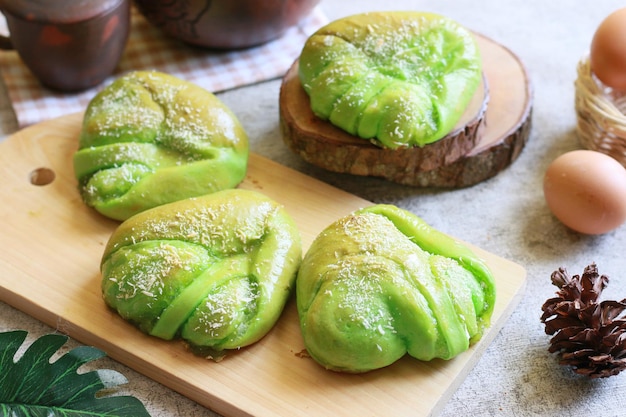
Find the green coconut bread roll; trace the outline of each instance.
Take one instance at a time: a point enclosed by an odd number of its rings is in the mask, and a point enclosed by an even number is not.
[[[93,98],[86,109],[80,136],[79,150],[74,154],[74,169],[81,195],[86,204],[106,216],[118,220],[124,220],[141,211],[167,203],[235,187],[242,181],[246,173],[249,149],[247,134],[234,114],[215,95],[196,85],[165,73],[140,71],[130,73],[116,80]]]
[[[495,282],[490,270],[469,248],[431,227],[414,214],[390,205],[374,205],[342,218],[325,229],[314,241],[303,259],[296,282],[297,307],[305,346],[312,358],[330,370],[358,373],[388,366],[407,353],[417,359],[426,361],[436,358],[449,359],[467,350],[471,344],[479,340],[490,321],[495,301]]]
[[[140,213],[122,223],[111,236],[106,246],[101,263],[103,298],[108,305],[144,332],[166,340],[182,338],[195,348],[219,352],[249,345],[261,339],[276,323],[290,294],[302,256],[300,236],[295,223],[282,206],[258,192],[233,189],[167,204]]]
[[[453,20],[437,14],[407,11],[403,12],[378,12],[359,14],[334,21],[318,30],[305,43],[299,59],[299,78],[310,99],[311,108],[315,115],[355,136],[371,140],[374,144],[392,149],[408,146],[423,146],[441,139],[450,132],[461,117],[480,83],[482,76],[482,65],[478,46],[471,33]]]

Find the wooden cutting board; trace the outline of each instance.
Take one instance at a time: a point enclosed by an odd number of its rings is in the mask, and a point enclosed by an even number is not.
[[[225,416],[430,416],[443,406],[495,336],[518,302],[525,285],[526,273],[522,266],[475,248],[493,270],[497,283],[498,299],[491,327],[481,342],[451,361],[420,362],[407,357],[384,369],[361,375],[347,375],[326,371],[304,355],[294,301],[290,302],[276,327],[263,339],[254,345],[231,354],[218,363],[197,357],[185,350],[181,342],[167,342],[144,335],[106,308],[100,296],[99,262],[106,241],[118,223],[101,216],[85,206],[78,194],[71,163],[80,128],[81,114],[75,114],[26,128],[0,144],[0,215],[3,225],[0,235],[0,299],[85,344],[96,346],[118,361]],[[371,203],[256,155],[251,155],[248,175],[241,187],[258,190],[284,204],[299,225],[306,250],[317,234],[334,220]]]

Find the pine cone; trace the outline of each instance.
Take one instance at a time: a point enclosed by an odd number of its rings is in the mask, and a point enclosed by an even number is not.
[[[609,280],[606,275],[599,276],[595,263],[586,267],[582,276],[575,275],[571,278],[565,268],[560,268],[551,275],[552,283],[559,288],[557,297],[549,299],[543,304],[541,320],[545,325],[545,332],[551,336],[549,351],[560,356],[560,364],[571,366],[575,372],[593,378],[603,378],[618,374],[626,368],[626,319],[624,313],[626,309],[626,300],[597,302]]]

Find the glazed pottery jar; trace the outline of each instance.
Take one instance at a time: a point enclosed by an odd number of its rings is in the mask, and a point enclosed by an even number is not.
[[[320,0],[135,0],[135,4],[147,20],[170,36],[194,45],[211,48],[230,49],[250,47],[276,39],[310,13]]]
[[[24,63],[43,85],[60,91],[72,91],[83,90],[97,85],[112,73],[120,60],[127,41],[130,24],[130,0],[0,0],[0,10],[5,17],[10,34],[9,38],[4,37],[1,43],[5,48],[14,48]]]

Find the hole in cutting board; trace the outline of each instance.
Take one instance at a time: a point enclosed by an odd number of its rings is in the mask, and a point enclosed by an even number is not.
[[[37,168],[31,172],[29,177],[32,185],[42,186],[47,185],[53,182],[55,178],[55,174],[54,171],[48,168]]]

